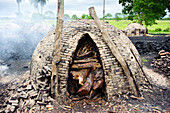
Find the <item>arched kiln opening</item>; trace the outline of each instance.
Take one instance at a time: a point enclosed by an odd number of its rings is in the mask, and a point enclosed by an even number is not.
[[[101,96],[102,98],[105,94],[105,84],[104,71],[103,69],[99,51],[95,43],[89,35],[90,34],[84,34],[79,41],[75,51],[74,51],[73,55],[72,60],[70,63],[68,75],[68,82],[67,80],[68,87],[67,89],[69,93],[73,98],[73,99],[92,98]]]

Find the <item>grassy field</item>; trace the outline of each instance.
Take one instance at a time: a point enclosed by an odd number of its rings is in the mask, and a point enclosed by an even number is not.
[[[156,22],[158,23],[148,27],[148,29],[149,33],[156,34],[170,34],[170,20],[157,20]],[[123,30],[127,27],[129,23],[132,23],[132,21],[128,20],[123,20],[119,21],[113,20],[105,20],[108,22],[112,25],[121,30]],[[54,20],[44,20],[46,24],[47,22],[49,25],[53,25],[54,24],[55,26],[56,21]],[[162,30],[160,31],[155,31],[155,29],[159,29],[158,28]],[[163,31],[168,28],[169,28],[169,29],[168,33],[167,31]]]
[[[160,34],[160,33],[163,34],[170,34],[170,31],[166,32],[168,31],[163,31],[168,28],[170,29],[170,20],[157,20],[156,22],[158,23],[148,27],[148,29],[149,33]],[[131,23],[133,22],[129,20],[123,20],[119,21],[113,20],[105,20],[107,21],[112,25],[121,30],[124,30],[130,22]],[[155,29],[161,29],[161,31],[155,31]]]
[[[149,33],[158,34],[170,34],[170,20],[157,20],[156,22],[158,23],[151,26],[148,26],[148,29]],[[114,20],[105,20],[108,22],[112,25],[121,30],[123,30],[127,27],[129,23],[132,23],[132,21],[128,20],[122,20],[118,21]],[[43,23],[50,25],[56,25],[56,20],[49,19],[45,19],[44,18]],[[0,25],[2,25],[6,23],[10,22],[10,18],[9,20],[0,20]],[[169,28],[169,31],[163,31],[168,28]],[[161,30],[160,29],[162,30],[160,31],[154,31],[157,29]]]

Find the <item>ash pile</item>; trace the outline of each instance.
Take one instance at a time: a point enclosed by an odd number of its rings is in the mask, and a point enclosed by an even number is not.
[[[162,73],[168,77],[169,79],[170,77],[170,53],[168,52],[163,51],[165,50],[161,50],[152,62],[151,66],[153,67],[155,71]]]

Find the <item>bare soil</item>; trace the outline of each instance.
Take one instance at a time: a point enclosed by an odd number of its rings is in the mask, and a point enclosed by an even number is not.
[[[167,113],[170,112],[170,81],[167,77],[160,73],[154,72],[153,68],[150,66],[152,59],[157,55],[156,54],[149,54],[141,55],[141,58],[144,59],[148,60],[147,62],[143,62],[143,68],[145,72],[148,76],[148,78],[153,85],[156,92],[152,91],[148,91],[147,89],[142,91],[143,97],[144,98],[138,98],[132,95],[128,94],[127,94],[123,96],[118,96],[111,102],[105,101],[105,99],[103,98],[98,98],[93,100],[85,99],[78,101],[71,101],[71,99],[68,99],[66,104],[64,105],[60,105],[56,102],[54,100],[54,109],[50,110],[46,110],[42,108],[41,107],[41,112],[47,113],[47,112],[51,113],[62,112],[92,112],[112,113],[121,112],[137,113],[144,112],[154,112],[159,113],[163,112]],[[23,74],[27,71],[29,71],[30,60],[10,60],[5,62],[7,66],[8,64],[7,74],[3,76],[0,75],[0,89],[1,87],[0,94],[0,110],[3,106],[3,103],[8,99],[10,94],[9,93],[8,89],[17,85],[22,81],[29,77],[28,74]]]
[[[152,60],[155,55],[151,55],[147,56],[145,55],[141,55],[142,59],[146,59],[149,61],[144,63],[143,62],[144,66],[143,68],[149,79],[153,85],[156,91],[156,93],[154,92],[150,92],[146,90],[143,91],[143,99],[141,98],[137,98],[131,95],[123,96],[115,98],[115,100],[111,102],[106,101],[102,98],[98,98],[95,100],[84,99],[79,101],[72,101],[68,99],[67,103],[64,105],[60,105],[56,102],[54,102],[54,109],[49,111],[42,108],[41,111],[45,113],[48,112],[54,113],[59,112],[105,112],[109,113],[120,112],[166,112],[170,112],[170,83],[169,79],[162,74],[153,71],[152,67],[150,65],[151,60]],[[23,67],[28,66],[29,62],[30,61],[18,61],[16,64],[16,61],[10,61],[11,65],[10,69],[9,67],[9,72],[21,73],[17,75],[15,74],[10,74],[7,76],[1,77],[0,82],[0,88],[1,86],[0,95],[0,105],[1,105],[7,100],[9,95],[10,95],[7,89],[17,85],[18,84],[25,79],[28,78],[28,74],[23,75],[29,68],[24,69],[26,68]]]

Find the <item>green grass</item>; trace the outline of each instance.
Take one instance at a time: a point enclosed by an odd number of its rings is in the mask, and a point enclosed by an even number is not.
[[[127,27],[129,23],[132,23],[132,21],[128,20],[119,20],[121,21],[113,20],[105,20],[110,23],[108,24],[110,24],[121,30],[123,30]]]
[[[150,34],[156,34],[154,35],[159,34],[170,34],[170,32],[165,32],[163,31],[161,32],[149,31]]]
[[[143,63],[144,62],[148,62],[150,60],[146,59],[141,59]]]
[[[170,30],[169,32],[165,31],[167,32],[163,31],[164,30],[169,27],[170,29],[170,20],[157,20],[156,22],[158,23],[148,27],[148,29],[149,33],[156,34],[170,34]],[[127,27],[129,23],[132,23],[132,21],[128,20],[122,20],[118,21],[114,20],[105,20],[108,22],[112,25],[121,30],[123,30]],[[154,30],[158,28],[162,28],[160,29],[162,30],[157,32]]]
[[[144,64],[150,60],[146,59],[140,59],[142,60],[142,64]]]
[[[170,20],[157,20],[156,23],[158,23],[151,26],[148,26],[149,31],[153,31],[152,32],[157,28],[161,28],[162,30],[162,31],[169,27],[170,29]]]

